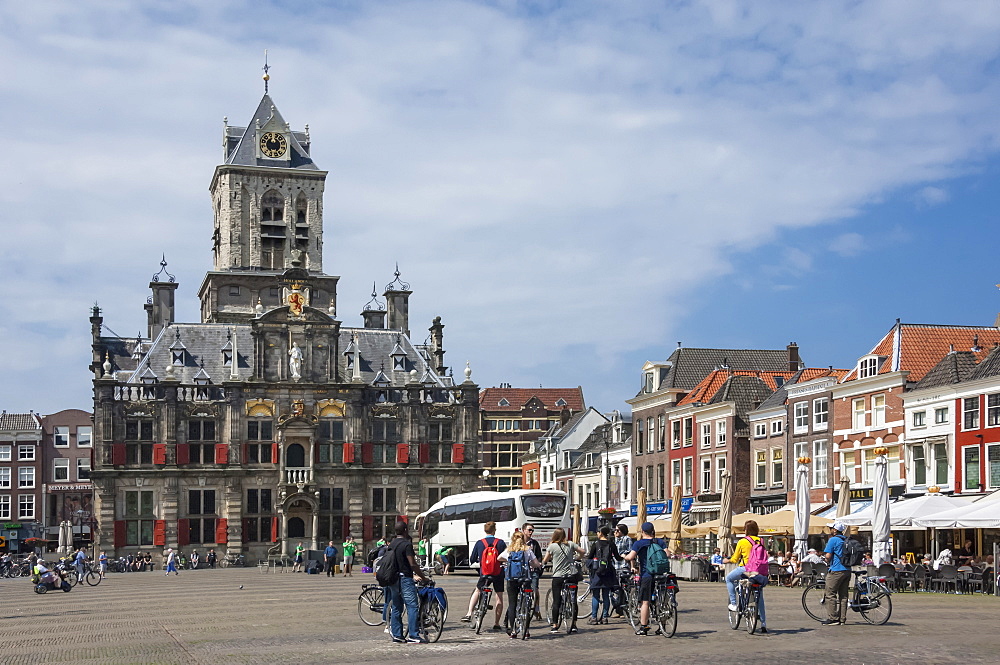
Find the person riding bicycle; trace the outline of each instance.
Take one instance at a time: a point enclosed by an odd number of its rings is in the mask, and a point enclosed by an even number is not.
[[[660,538],[656,538],[654,525],[650,522],[646,522],[641,525],[642,538],[634,542],[630,551],[623,558],[635,567],[637,562],[640,576],[639,588],[640,614],[640,625],[636,630],[636,635],[648,635],[649,629],[650,603],[652,599],[654,582],[654,577],[647,567],[648,548],[654,543],[661,548],[669,555],[670,551],[666,542]]]
[[[500,622],[503,610],[504,576],[498,560],[499,556],[506,548],[505,542],[495,536],[496,526],[496,521],[489,521],[484,526],[485,537],[479,540],[474,547],[470,556],[470,566],[480,562],[480,575],[477,585],[470,598],[469,609],[467,614],[460,621],[469,622],[480,596],[481,589],[491,584],[496,592],[495,623],[492,630],[498,631],[502,629]]]
[[[825,578],[825,594],[828,618],[820,623],[824,625],[842,625],[847,623],[848,596],[851,577],[851,568],[843,564],[844,547],[846,539],[844,535],[845,525],[839,521],[835,521],[830,527],[834,533],[830,537],[824,550],[829,568]]]
[[[558,632],[560,612],[562,608],[562,597],[564,584],[574,575],[573,566],[575,555],[582,555],[586,552],[574,543],[566,541],[566,532],[561,528],[556,528],[553,532],[552,540],[542,560],[543,566],[550,561],[552,562],[552,586],[551,590],[553,602],[552,611],[552,624],[549,631],[553,633]],[[577,632],[576,619],[576,613],[574,612],[572,625],[569,632],[573,633]]]
[[[744,525],[744,537],[739,539],[729,562],[737,565],[725,578],[729,600],[728,610],[732,612],[737,611],[736,584],[745,575],[758,584],[762,587],[767,585],[768,581],[767,566],[767,555],[759,534],[759,526],[755,520],[747,520]],[[761,587],[757,602],[757,609],[760,622],[760,632],[767,635],[763,588]],[[752,556],[756,547],[758,555],[757,560]],[[763,554],[759,554],[763,550]]]
[[[599,529],[598,540],[593,543],[586,557],[591,574],[590,587],[592,594],[592,603],[591,614],[588,624],[606,624],[611,608],[611,592],[618,587],[617,564],[623,560],[615,544],[611,539],[611,529],[607,525]]]
[[[510,546],[499,555],[499,560],[507,564],[505,576],[508,596],[508,606],[506,620],[507,633],[513,638],[518,637],[514,631],[518,597],[525,585],[530,585],[537,593],[537,589],[534,584],[534,571],[541,571],[542,565],[531,548],[526,542],[524,532],[520,531],[512,535]],[[525,639],[529,637],[529,628],[534,608],[528,615],[524,635]]]

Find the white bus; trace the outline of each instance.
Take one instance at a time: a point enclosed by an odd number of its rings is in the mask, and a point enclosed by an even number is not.
[[[550,543],[554,529],[560,527],[568,531],[570,524],[569,502],[566,492],[552,490],[515,490],[506,492],[484,491],[452,495],[439,501],[417,517],[417,533],[429,542],[429,554],[433,555],[442,545],[456,548],[452,560],[459,565],[468,565],[469,553],[476,542],[484,537],[483,525],[491,520],[497,523],[496,536],[509,543],[512,532],[526,522],[531,522],[535,527],[534,537],[544,550]]]

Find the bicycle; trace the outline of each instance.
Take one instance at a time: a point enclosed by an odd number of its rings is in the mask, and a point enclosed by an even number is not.
[[[564,582],[561,594],[561,601],[560,616],[552,616],[552,592],[551,587],[546,593],[545,601],[546,609],[546,615],[550,625],[558,626],[563,625],[567,633],[572,631],[578,616],[577,600],[578,596],[579,583],[569,581],[576,576],[568,576]]]
[[[88,561],[83,564],[83,577],[81,578],[75,568],[73,569],[74,577],[73,585],[75,586],[85,581],[88,586],[97,586],[102,580],[100,573],[94,570],[91,562]],[[69,581],[69,577],[67,575],[67,581]]]
[[[364,624],[371,626],[378,626],[386,622],[383,617],[384,605],[385,601],[383,588],[376,584],[363,584],[361,593],[358,598],[358,614]]]
[[[677,604],[676,599],[677,585],[676,576],[670,573],[654,576],[653,595],[650,604],[650,614],[656,622],[658,627],[657,634],[670,638],[675,634],[677,625]]]
[[[737,609],[728,611],[730,627],[736,631],[742,621],[748,634],[755,634],[759,621],[759,610],[758,605],[763,586],[751,577],[745,575],[739,581],[736,590],[736,605]]]
[[[852,611],[859,612],[866,622],[873,625],[884,625],[890,617],[892,610],[891,592],[884,577],[868,576],[865,571],[852,571],[854,578],[854,593],[848,597],[848,606]],[[805,588],[802,595],[802,605],[807,614],[816,621],[822,621],[828,618],[825,602],[825,579],[819,579]]]
[[[530,575],[521,580],[521,588],[516,601],[513,626],[510,627],[512,638],[525,640],[529,638],[529,628],[531,619],[535,611],[535,596],[532,577]]]
[[[433,580],[423,583],[417,583],[418,600],[419,604],[418,625],[423,637],[429,642],[437,642],[443,630],[444,624],[447,618],[447,597],[443,589],[437,588]]]
[[[226,568],[231,566],[238,567],[246,567],[246,560],[245,556],[241,554],[228,553],[218,561],[221,568]]]
[[[482,624],[488,610],[493,609],[490,600],[493,590],[491,584],[487,583],[480,592],[479,598],[473,612],[472,619],[472,628],[477,635],[481,632]]]

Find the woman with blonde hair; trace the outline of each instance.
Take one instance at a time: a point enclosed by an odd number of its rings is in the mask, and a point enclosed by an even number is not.
[[[567,542],[565,530],[557,527],[553,532],[551,543],[547,549],[542,561],[543,566],[552,560],[552,594],[553,598],[552,617],[553,623],[549,632],[558,632],[558,620],[561,608],[563,586],[569,576],[573,574],[573,564],[576,554],[584,555],[585,551],[573,542]],[[573,633],[577,632],[576,619],[574,614],[574,621],[569,632]]]
[[[506,563],[506,587],[508,598],[508,603],[505,621],[507,632],[512,638],[518,637],[513,631],[514,627],[518,596],[526,585],[530,587],[532,584],[531,569],[541,570],[542,566],[536,557],[532,549],[526,544],[523,532],[517,531],[512,534],[510,545],[499,555],[498,560]],[[533,612],[533,608],[528,617],[528,624],[525,628],[524,639],[530,637],[528,630]]]

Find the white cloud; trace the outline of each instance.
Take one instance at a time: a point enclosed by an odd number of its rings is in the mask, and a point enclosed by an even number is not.
[[[921,189],[918,193],[918,202],[927,207],[939,205],[948,201],[950,196],[947,190],[941,187],[928,186]]]
[[[181,318],[198,317],[194,292],[211,259],[208,181],[221,153],[221,118],[244,125],[257,102],[262,49],[271,48],[273,98],[294,128],[310,123],[315,160],[327,170],[326,272],[341,275],[340,310],[348,324],[367,299],[371,282],[388,283],[395,260],[414,289],[411,327],[417,340],[436,313],[444,316],[449,360],[458,369],[470,358],[480,382],[606,383],[604,394],[630,395],[634,367],[613,367],[619,353],[660,343],[690,310],[698,286],[730,270],[729,254],[769,241],[784,228],[803,228],[847,217],[897,187],[947,178],[998,147],[994,106],[1000,84],[985,68],[997,56],[1000,9],[990,3],[951,5],[892,2],[769,5],[745,2],[690,3],[653,12],[644,4],[498,5],[454,1],[363,4],[352,9],[228,3],[115,3],[96,9],[84,3],[21,3],[0,46],[5,65],[3,120],[10,155],[2,168],[6,242],[0,251],[5,317],[0,344],[24,350],[17,360],[0,359],[0,369],[16,377],[5,396],[12,409],[56,409],[87,396],[88,306],[99,299],[113,328],[128,336],[142,328],[146,283],[163,251],[181,281]],[[54,364],[63,378],[57,390],[35,383]],[[849,257],[858,240],[844,233],[830,249]],[[794,264],[809,269],[808,255],[795,255]]]
[[[863,236],[854,232],[850,232],[839,235],[832,240],[829,246],[830,250],[843,257],[851,257],[856,256],[862,252],[867,248],[866,242]]]

